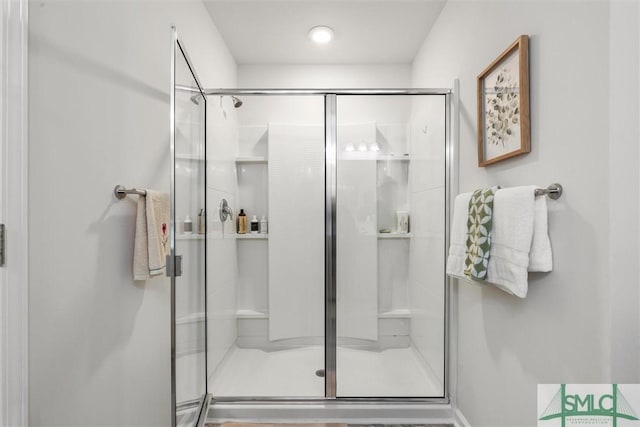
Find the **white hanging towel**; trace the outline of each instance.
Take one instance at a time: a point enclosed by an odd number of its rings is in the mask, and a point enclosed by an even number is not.
[[[134,257],[133,266],[134,280],[146,280],[154,276],[160,275],[165,272],[166,255],[168,250],[169,198],[168,194],[147,189],[146,196],[139,196],[137,208],[136,229],[134,248]]]
[[[536,186],[525,186],[498,190],[495,194],[493,210],[493,222],[491,252],[488,265],[486,281],[505,291],[521,298],[525,298],[528,290],[528,271],[548,272],[552,270],[552,252],[548,235],[547,206],[545,197],[535,197]],[[467,234],[467,221],[468,205],[472,193],[465,193],[458,196],[455,201],[453,219],[451,229],[451,242],[447,264],[447,274],[460,279],[469,280],[464,274],[465,246]]]
[[[553,267],[551,245],[548,233],[548,221],[547,196],[540,196],[535,198],[534,207],[534,224],[533,235],[529,259],[528,272],[551,272]]]
[[[472,192],[459,194],[455,199],[454,206],[453,215],[450,232],[450,245],[447,259],[446,272],[449,276],[467,280],[468,278],[464,275],[465,261],[466,254],[465,253],[466,248],[465,243],[468,236],[467,225],[468,207]]]

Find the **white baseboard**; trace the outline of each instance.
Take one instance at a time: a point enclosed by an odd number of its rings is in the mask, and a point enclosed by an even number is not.
[[[458,408],[456,408],[454,412],[454,423],[455,427],[471,427],[471,425]]]

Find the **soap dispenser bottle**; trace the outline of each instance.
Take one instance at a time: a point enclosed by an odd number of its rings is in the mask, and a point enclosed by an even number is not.
[[[257,215],[253,215],[250,225],[252,234],[258,234],[259,230],[259,222],[256,216]]]
[[[238,222],[237,233],[240,234],[246,234],[247,230],[247,220],[246,215],[244,211],[244,209],[241,209],[239,214],[238,215]]]

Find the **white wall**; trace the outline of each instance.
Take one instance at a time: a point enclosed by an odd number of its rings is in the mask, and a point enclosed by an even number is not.
[[[238,65],[238,86],[244,88],[318,88],[322,89],[335,88],[403,88],[411,82],[411,66],[406,64],[316,65],[285,65]]]
[[[639,382],[637,355],[631,361],[615,350],[612,367],[611,346],[621,343],[637,352],[638,339],[637,328],[637,240],[638,179],[626,174],[637,167],[637,123],[629,127],[609,114],[610,98],[624,103],[614,109],[637,108],[637,19],[633,49],[624,50],[630,56],[615,55],[635,78],[626,99],[610,93],[609,47],[610,43],[609,3],[605,1],[506,2],[502,1],[449,1],[413,63],[414,86],[451,86],[454,78],[459,76],[461,89],[460,136],[460,191],[467,191],[494,184],[509,185],[562,183],[566,193],[549,207],[550,236],[554,253],[554,272],[530,275],[528,297],[523,301],[492,288],[459,284],[457,403],[473,427],[536,425],[536,384],[559,383]],[[530,34],[532,153],[486,168],[477,168],[476,133],[476,76],[520,34]],[[636,269],[626,265],[623,277],[613,273],[620,263],[611,259],[626,230],[633,242],[625,246]],[[610,226],[613,216],[631,209],[630,225],[622,230]],[[625,174],[628,193],[611,192]],[[618,319],[616,312],[624,304],[626,319]],[[623,304],[627,290],[631,299]],[[614,83],[622,91],[626,84]],[[621,138],[612,141],[612,132]],[[625,129],[613,131],[614,125]]]
[[[609,157],[610,187],[609,191],[610,239],[611,327],[611,379],[615,383],[636,382],[640,379],[640,287],[638,283],[639,272],[640,212],[640,176],[638,165],[640,158],[640,45],[640,3],[623,0],[612,0],[610,12],[609,69],[610,101],[609,118],[610,122]]]
[[[168,280],[160,277],[144,283],[132,281],[131,270],[136,197],[117,202],[111,193],[115,184],[169,190],[169,64],[170,24],[175,24],[205,87],[235,86],[236,66],[200,1],[153,2],[71,1],[35,1],[30,4],[30,100],[30,316],[30,425],[75,425],[154,426],[170,424],[170,300]]]

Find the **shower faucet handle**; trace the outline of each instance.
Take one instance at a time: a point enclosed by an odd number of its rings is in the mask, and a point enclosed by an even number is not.
[[[226,199],[222,198],[219,203],[219,216],[222,223],[223,223],[228,219],[234,220],[233,219],[233,210],[230,208]]]

